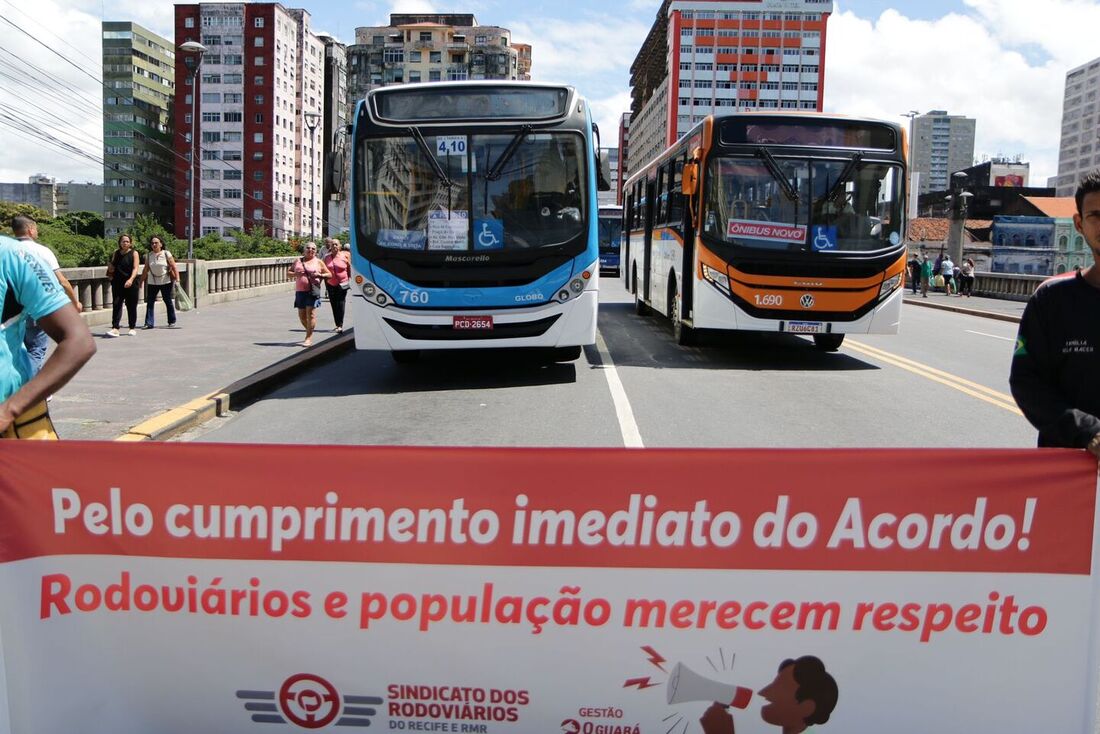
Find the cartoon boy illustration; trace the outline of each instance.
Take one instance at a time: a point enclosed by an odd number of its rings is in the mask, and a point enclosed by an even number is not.
[[[838,688],[835,680],[826,670],[823,662],[815,656],[804,656],[797,659],[787,659],[780,664],[777,675],[772,682],[758,692],[767,702],[761,710],[761,718],[768,723],[782,728],[783,734],[798,734],[805,731],[810,725],[827,723],[838,699]],[[734,722],[725,705],[716,702],[707,709],[700,721],[704,734],[734,734]]]

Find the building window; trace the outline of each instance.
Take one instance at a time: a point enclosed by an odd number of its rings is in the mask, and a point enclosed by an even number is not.
[[[194,21],[194,17],[186,17],[184,20],[184,28],[194,28],[195,24]]]
[[[254,95],[254,100],[256,104],[261,104],[261,106],[264,102],[264,95]]]
[[[262,123],[264,122],[264,118],[262,113],[256,113],[254,118],[254,122],[257,123]]]
[[[387,48],[384,52],[383,59],[385,63],[403,63],[404,59],[404,50],[400,48]]]
[[[430,51],[429,58],[429,63],[441,63],[441,51]]]
[[[253,193],[253,199],[256,200],[263,200],[263,191],[261,190],[254,190]]]
[[[254,28],[264,28],[264,17],[256,17],[254,20]]]
[[[441,80],[441,74],[440,70],[429,70],[429,81],[433,81],[433,82]]]
[[[413,50],[415,51],[410,51],[409,61],[413,63],[418,63],[422,62],[422,52],[418,50]]]
[[[228,123],[229,122],[243,122],[243,113],[239,112],[227,112],[223,114],[223,121]]]
[[[229,199],[242,199],[242,191],[239,189],[224,189],[223,192],[224,198]]]
[[[231,169],[223,171],[223,180],[242,180],[242,171],[234,169]]]
[[[261,36],[254,37],[254,47],[263,47],[265,39]]]
[[[252,176],[254,180],[259,181],[263,181],[263,171],[258,170],[253,172]]]
[[[431,32],[421,31],[419,34],[419,41],[432,41],[432,36]]]
[[[265,64],[265,57],[261,56],[256,56],[254,62],[256,66],[264,66]]]
[[[413,83],[421,81],[421,72],[418,70],[409,70],[409,82]]]
[[[201,101],[204,103],[218,103],[222,102],[222,97],[221,93],[203,93],[201,96]]]
[[[253,141],[256,143],[264,143],[264,134],[261,132],[257,132],[253,134]]]

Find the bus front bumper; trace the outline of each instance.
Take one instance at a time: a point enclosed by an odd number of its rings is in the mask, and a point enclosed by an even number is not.
[[[428,311],[374,306],[359,295],[354,296],[353,312],[356,349],[389,351],[531,347],[559,347],[595,344],[597,290],[585,290],[581,295],[564,303],[553,302],[529,308],[457,311]],[[455,329],[455,317],[471,317],[492,316],[493,329]]]

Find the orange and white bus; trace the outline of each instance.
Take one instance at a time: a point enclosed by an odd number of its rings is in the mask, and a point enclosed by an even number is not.
[[[889,122],[815,114],[751,113],[706,117],[676,143],[626,181],[621,272],[640,315],[655,311],[670,318],[677,343],[690,344],[699,330],[767,331],[811,335],[819,349],[838,350],[846,333],[898,333],[905,266],[905,221],[906,143],[902,126]]]

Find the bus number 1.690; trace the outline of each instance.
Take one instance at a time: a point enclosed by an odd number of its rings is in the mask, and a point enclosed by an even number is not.
[[[759,306],[782,306],[784,296],[776,294],[765,294],[763,295],[757,294],[754,296],[755,300],[755,304]]]

